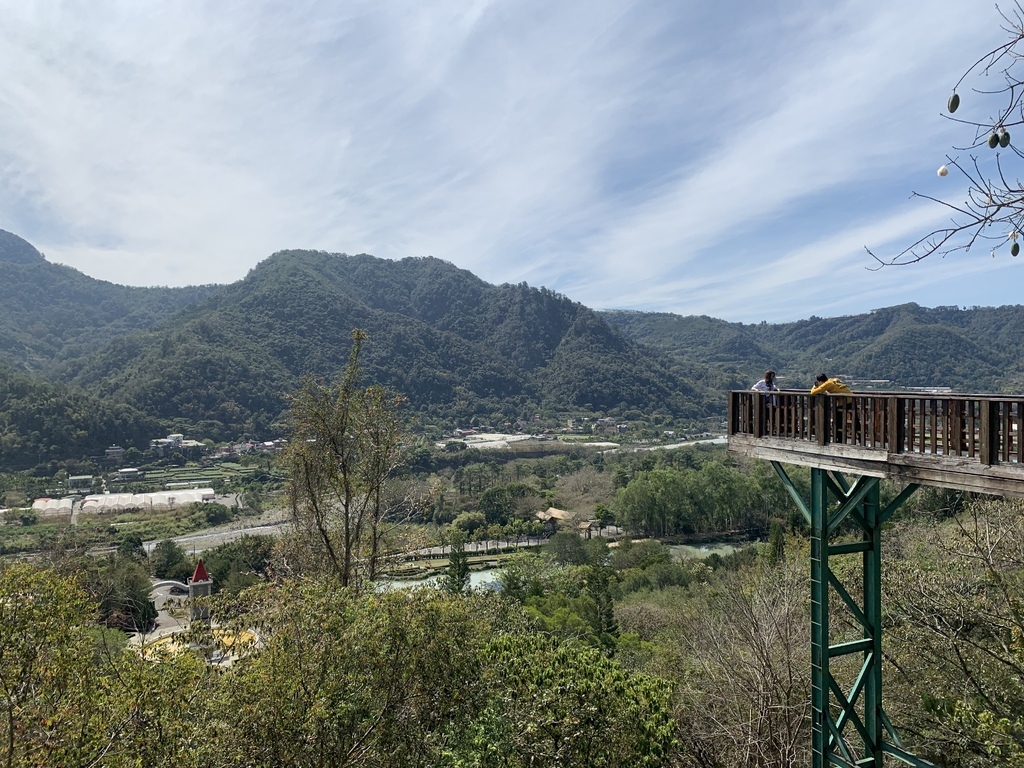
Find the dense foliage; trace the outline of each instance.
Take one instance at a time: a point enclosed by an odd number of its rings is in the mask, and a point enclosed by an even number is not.
[[[626,335],[681,360],[719,362],[729,370],[745,373],[744,386],[750,386],[768,366],[781,373],[780,386],[798,388],[809,387],[817,373],[841,374],[850,378],[889,380],[895,386],[948,386],[959,392],[1019,392],[1024,385],[1024,306],[959,308],[951,307],[924,308],[912,303],[872,311],[867,314],[829,318],[813,318],[785,324],[753,324],[731,323],[706,317],[684,317],[665,313],[607,312],[601,316]]]
[[[189,638],[198,652],[166,645],[145,658],[94,630],[89,600],[73,579],[24,565],[7,565],[0,574],[0,759],[5,765],[118,766],[369,766],[621,767],[669,765],[675,744],[668,683],[630,670],[586,646],[537,634],[516,604],[487,594],[464,597],[430,589],[359,596],[331,583],[306,580],[259,585],[213,606],[222,623],[216,635],[197,625]],[[202,660],[219,646],[233,655],[233,663],[216,671]]]
[[[438,259],[387,260],[304,251],[286,251],[265,260],[244,279],[166,322],[160,330],[117,338],[97,354],[69,361],[62,374],[85,389],[128,402],[187,431],[196,430],[214,438],[279,429],[284,397],[308,373],[331,378],[346,365],[349,331],[357,326],[368,334],[362,363],[368,380],[405,393],[414,411],[452,419],[482,418],[502,428],[542,408],[591,411],[636,409],[694,416],[722,407],[703,383],[680,376],[662,359],[620,336],[592,311],[553,292],[521,285],[492,286]]]
[[[159,422],[130,406],[85,394],[62,384],[51,384],[10,370],[0,365],[0,467],[23,469],[54,460],[103,454],[105,448],[116,443],[125,447],[146,445],[159,428]]]
[[[194,563],[179,546],[164,541],[147,557],[137,536],[124,535],[115,553],[99,559],[57,544],[41,558],[53,571],[10,563],[0,566],[0,680],[9,693],[0,704],[0,756],[15,765],[231,765],[486,766],[637,765],[777,767],[806,763],[809,745],[808,542],[791,524],[788,537],[773,475],[752,466],[730,466],[718,452],[688,449],[653,455],[632,455],[603,468],[562,456],[529,462],[533,469],[490,472],[492,493],[473,485],[487,508],[518,516],[516,504],[558,467],[550,491],[589,506],[597,486],[605,499],[617,483],[616,511],[629,516],[628,488],[675,489],[678,507],[693,515],[709,493],[724,494],[710,511],[682,519],[712,525],[749,505],[771,512],[771,539],[724,556],[681,560],[675,547],[656,541],[554,534],[541,551],[523,552],[503,561],[499,594],[466,590],[467,562],[453,562],[439,588],[383,593],[344,587],[298,555],[302,538],[245,537],[204,553],[218,590],[212,602],[217,632],[196,625],[188,638],[194,651],[141,658],[102,633],[102,626],[147,629],[148,587],[143,568],[160,575],[187,572]],[[947,768],[1020,765],[1024,744],[1020,739],[1024,525],[1019,502],[980,502],[939,492],[919,491],[884,535],[886,709],[911,749]],[[837,600],[832,621],[838,637],[854,627]],[[205,665],[223,653],[233,657],[231,666]],[[833,567],[858,569],[856,556]],[[858,579],[843,580],[857,600]],[[806,493],[806,476],[793,476]]]

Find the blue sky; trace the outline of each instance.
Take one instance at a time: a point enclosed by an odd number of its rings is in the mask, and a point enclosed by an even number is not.
[[[973,60],[1005,40],[994,4],[969,0],[757,3],[486,0],[331,2],[38,2],[0,0],[0,227],[29,239],[50,259],[102,279],[136,286],[234,282],[277,249],[309,248],[386,257],[435,255],[494,283],[523,281],[556,290],[589,306],[700,314],[749,323],[849,314],[909,301],[929,306],[1018,304],[1024,259],[978,251],[873,273],[865,247],[890,255],[947,220],[938,205],[909,199],[911,191],[962,200],[963,180],[935,174],[952,148],[974,137],[941,116],[952,86]],[[963,112],[978,116],[980,98],[963,89]]]

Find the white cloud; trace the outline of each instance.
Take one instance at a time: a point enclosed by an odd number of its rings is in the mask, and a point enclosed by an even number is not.
[[[934,171],[959,133],[937,115],[961,69],[1001,37],[995,11],[969,13],[953,0],[922,7],[909,1],[790,5],[589,2],[199,3],[180,5],[117,2],[34,4],[0,0],[0,68],[0,226],[29,238],[51,257],[98,277],[136,285],[235,281],[274,250],[299,246],[385,257],[435,254],[494,282],[524,280],[556,289],[593,306],[630,306],[743,319],[791,319],[815,312],[858,311],[888,302],[987,303],[956,298],[980,289],[991,276],[974,260],[958,270],[928,264],[895,283],[864,277],[864,245],[897,247],[933,214],[904,203],[914,185],[938,183]],[[851,286],[838,298],[821,289],[824,250]]]

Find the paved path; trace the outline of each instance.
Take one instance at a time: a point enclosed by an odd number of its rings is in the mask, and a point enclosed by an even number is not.
[[[228,525],[170,538],[187,552],[198,554],[203,551],[238,539],[246,535],[280,535],[290,523],[284,512],[277,510],[252,518],[244,518]],[[164,539],[154,539],[143,543],[147,552],[151,552],[158,542]]]

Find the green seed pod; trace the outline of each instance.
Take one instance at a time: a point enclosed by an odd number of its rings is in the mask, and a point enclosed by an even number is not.
[[[947,106],[950,113],[955,113],[960,105],[960,98],[958,94],[954,92],[949,98]]]
[[[994,131],[988,138],[987,142],[989,147],[994,149],[999,143],[999,136]]]
[[[999,146],[1002,148],[1006,148],[1010,143],[1010,136],[1009,132],[1004,131],[1001,135],[999,139]]]
[[[1020,250],[1020,243],[1014,242],[1011,247],[1011,254],[1014,258],[1019,254]]]

